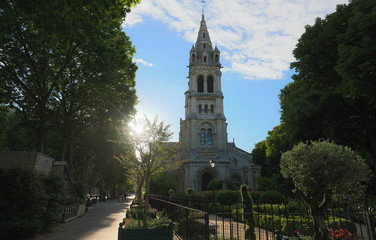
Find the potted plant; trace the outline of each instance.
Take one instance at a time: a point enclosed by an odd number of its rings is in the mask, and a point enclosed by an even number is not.
[[[165,240],[173,240],[173,232],[176,227],[172,222],[172,221],[165,216],[161,213],[157,212],[156,217],[154,218],[148,218],[147,224],[147,228],[144,228],[143,222],[137,217],[135,218],[130,217],[124,218],[122,222],[119,224],[118,235],[118,240],[133,240],[142,239]]]

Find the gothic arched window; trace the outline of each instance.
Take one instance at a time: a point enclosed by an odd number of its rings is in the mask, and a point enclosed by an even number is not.
[[[206,141],[205,143],[205,129],[201,129],[200,132],[200,143],[201,145],[205,145]]]
[[[198,112],[201,113],[202,113],[202,106],[203,105],[199,104]]]
[[[217,53],[215,56],[215,63],[219,63],[219,55]]]
[[[196,61],[195,56],[195,54],[192,54],[192,62],[195,62]]]
[[[204,85],[203,76],[199,76],[197,80],[198,92],[203,92],[204,88]]]
[[[208,76],[207,81],[207,91],[209,92],[213,92],[213,77],[212,76]]]
[[[208,129],[207,138],[208,145],[212,145],[213,144],[212,137],[212,129]]]
[[[208,105],[205,104],[205,113],[208,113]]]
[[[213,103],[210,107],[210,112],[213,113],[214,113],[214,107]]]
[[[207,62],[207,57],[205,55],[203,58],[204,62]]]

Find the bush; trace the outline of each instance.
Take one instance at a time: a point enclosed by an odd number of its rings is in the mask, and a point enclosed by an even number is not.
[[[276,191],[267,191],[263,193],[260,198],[260,202],[263,203],[280,204],[284,202],[284,196],[280,193]]]
[[[47,226],[60,220],[64,210],[65,202],[69,194],[66,188],[64,178],[60,176],[52,174],[47,176],[36,174],[32,171],[19,168],[14,168],[7,170],[0,170],[0,181],[3,185],[0,189],[0,214],[1,218],[0,236],[9,239],[17,238],[19,234],[23,233],[22,237],[32,237],[34,233],[40,232]]]
[[[220,204],[225,205],[230,205],[237,204],[240,200],[240,194],[238,191],[228,190],[223,190],[216,193],[216,199]]]
[[[203,191],[197,192],[194,194],[194,198],[198,200],[205,201],[206,201],[212,198],[213,191],[209,190],[207,191]]]
[[[212,179],[208,184],[207,189],[210,190],[222,190],[223,188],[223,180],[221,179],[215,178],[217,179]],[[236,190],[236,186],[234,182],[230,179],[226,179],[226,184],[227,190]]]
[[[186,191],[186,195],[190,197],[194,195],[194,190],[192,188],[188,188]]]
[[[160,174],[151,178],[150,185],[150,192],[151,194],[164,195],[169,195],[169,189],[177,190],[178,186],[176,178],[177,178],[176,174],[172,173],[165,172],[165,173]]]
[[[250,191],[249,193],[251,196],[254,202],[259,202],[260,200],[261,195],[265,192],[262,191]]]
[[[217,179],[213,179],[209,181],[207,188],[209,190],[221,190],[223,185],[223,180],[221,179],[215,178]]]

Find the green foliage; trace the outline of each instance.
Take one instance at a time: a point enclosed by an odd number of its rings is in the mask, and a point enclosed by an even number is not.
[[[266,155],[266,148],[267,148],[266,144],[266,140],[263,140],[263,141],[256,143],[254,148],[252,151],[252,163],[256,164],[261,165],[262,169],[261,172],[261,176],[264,176],[265,174]]]
[[[207,187],[208,190],[219,190],[223,189],[223,179],[216,178],[211,180],[210,180]],[[225,179],[226,183],[226,186],[228,190],[236,190],[236,186],[232,180],[230,179]]]
[[[255,230],[255,222],[253,214],[253,202],[251,197],[249,194],[247,185],[242,185],[240,189],[241,198],[243,206],[243,220],[247,225],[247,227],[245,235],[247,239],[254,240],[256,239]]]
[[[281,163],[282,173],[284,177],[293,179],[294,184],[297,190],[301,192],[306,200],[316,199],[318,202],[314,203],[318,205],[324,200],[320,197],[325,195],[328,201],[333,197],[338,198],[352,196],[360,197],[365,188],[360,184],[367,181],[371,172],[364,160],[356,153],[348,147],[344,147],[328,141],[321,141],[317,142],[313,141],[309,143],[301,143],[297,145],[291,150],[283,153]]]
[[[194,190],[191,188],[187,188],[185,193],[186,193],[187,196],[192,197],[194,194]]]
[[[196,199],[205,201],[212,197],[212,191],[210,190],[206,191],[203,191],[197,192],[194,194],[194,198]]]
[[[143,207],[139,207],[135,208],[131,208],[128,212],[127,210],[126,217],[129,218],[135,219],[137,220],[141,220],[143,219],[144,209]],[[147,218],[156,218],[157,214],[157,211],[154,209],[149,209],[147,213]]]
[[[3,2],[1,8],[0,23],[0,45],[8,47],[3,49],[0,61],[0,76],[1,88],[5,97],[0,99],[6,104],[22,112],[25,123],[35,127],[36,151],[43,151],[49,129],[55,128],[61,146],[92,123],[123,120],[125,116],[132,112],[136,99],[134,85],[136,66],[132,61],[132,57],[135,50],[128,38],[120,28],[126,14],[137,1],[92,1],[88,2],[50,1],[45,0],[35,3],[19,0]],[[17,93],[11,89],[18,89]]]
[[[164,172],[162,173],[152,177],[150,181],[150,193],[154,194],[163,195],[168,195],[169,189],[171,189],[176,190],[178,186],[176,179],[177,177],[175,173]]]
[[[218,178],[217,178],[210,180],[207,187],[208,190],[221,190],[223,185],[223,180]]]
[[[231,205],[239,203],[240,199],[240,196],[239,191],[229,190],[221,190],[223,191],[218,191],[216,194],[216,201],[223,205]]]
[[[345,5],[339,5],[334,13],[327,15],[325,19],[317,18],[313,26],[306,26],[306,31],[300,38],[293,52],[296,61],[290,65],[297,72],[292,77],[294,81],[286,86],[281,92],[280,98],[281,106],[281,121],[291,142],[295,144],[302,141],[325,139],[330,139],[341,145],[348,146],[362,154],[376,174],[376,99],[375,94],[376,84],[374,75],[376,63],[374,56],[376,52],[376,37],[372,30],[376,25],[375,11],[376,5],[375,0],[354,0]],[[373,186],[369,188],[374,194],[376,187]]]
[[[260,198],[263,193],[263,191],[249,191],[249,193],[251,196],[253,200],[258,202]]]
[[[43,177],[43,181],[45,194],[47,202],[46,211],[42,219],[46,224],[50,224],[55,223],[61,220],[61,217],[64,211],[65,204],[67,204],[69,199],[70,194],[69,193],[67,184],[65,180],[62,176],[58,175],[51,171],[51,174],[47,176]]]
[[[66,200],[69,195],[66,189],[65,180],[60,176],[52,174],[48,176],[34,174],[32,171],[16,168],[6,170],[0,170],[0,182],[4,184],[0,190],[0,214],[3,218],[0,222],[1,228],[0,229],[1,236],[9,236],[9,240],[13,237],[17,238],[21,232],[25,236],[32,236],[33,234],[42,230],[47,226],[60,220],[63,213]]]
[[[260,198],[260,202],[262,203],[279,204],[285,202],[285,198],[280,192],[276,191],[267,191],[263,193]]]
[[[281,172],[285,178],[292,178],[296,189],[300,192],[310,207],[316,230],[316,237],[321,239],[328,235],[324,225],[324,216],[326,207],[333,198],[343,198],[351,196],[358,197],[364,193],[365,187],[361,184],[367,181],[371,172],[364,160],[356,153],[349,148],[341,146],[329,141],[320,141],[318,142],[312,141],[309,143],[300,143],[291,150],[282,154],[281,163]]]
[[[173,196],[175,193],[176,192],[172,189],[168,189],[170,190],[168,192],[170,196]]]
[[[259,177],[256,179],[257,187],[257,191],[280,191],[282,188],[281,184],[279,180],[280,175],[278,174],[274,174],[273,176],[269,178],[267,177]]]

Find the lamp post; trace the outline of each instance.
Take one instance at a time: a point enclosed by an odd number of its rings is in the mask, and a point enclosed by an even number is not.
[[[212,180],[214,183],[214,179],[213,170],[215,166],[214,160],[210,160],[209,163],[210,163],[211,171]],[[214,188],[214,184],[212,184],[212,198],[213,202],[215,201]]]

